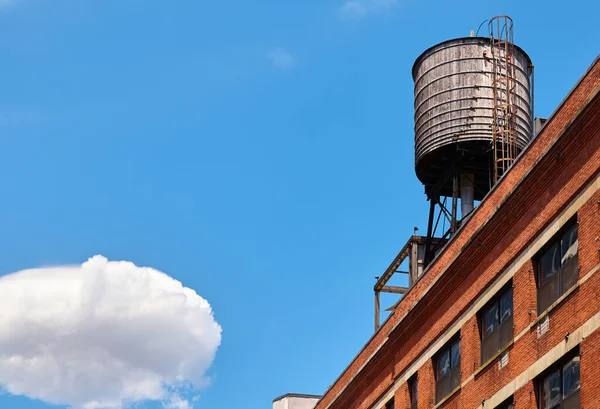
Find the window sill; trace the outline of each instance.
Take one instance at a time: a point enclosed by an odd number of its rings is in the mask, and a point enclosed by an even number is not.
[[[542,320],[547,316],[548,316],[551,311],[557,307],[567,298],[575,291],[579,288],[579,282],[574,285],[555,301],[545,310],[537,316],[537,318],[529,325],[530,329],[534,327]]]
[[[484,363],[475,371],[473,376],[476,377],[493,363],[497,360],[497,358],[509,349],[514,343],[514,337],[508,344],[501,349],[489,359]]]
[[[451,392],[438,403],[431,409],[436,409],[440,408],[457,393],[460,391],[461,387],[461,385],[459,385]]]

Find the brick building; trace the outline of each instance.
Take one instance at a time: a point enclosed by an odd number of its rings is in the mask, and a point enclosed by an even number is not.
[[[315,409],[356,409],[455,408],[476,409],[575,408],[600,409],[600,95],[600,60],[596,60],[510,168],[469,216],[401,299],[388,318],[319,401]]]

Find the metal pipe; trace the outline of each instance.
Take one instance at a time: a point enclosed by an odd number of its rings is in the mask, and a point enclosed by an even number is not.
[[[454,164],[453,175],[453,181],[452,200],[451,219],[450,223],[451,223],[450,229],[452,236],[457,230],[457,209],[459,190],[459,177],[458,168],[456,164]]]
[[[463,172],[461,175],[460,185],[461,203],[461,216],[463,219],[474,210],[474,173],[467,173]]]
[[[380,323],[380,293],[379,291],[375,291],[375,312],[374,321],[375,319],[374,326],[375,332],[379,329]]]
[[[430,206],[428,222],[428,227],[425,248],[424,267],[426,267],[433,258],[430,253],[431,251],[431,247],[433,235],[433,220],[435,215],[435,211],[436,201],[435,197],[429,193]],[[436,225],[437,228],[437,222]]]
[[[530,66],[530,95],[531,117],[531,134],[533,139],[536,135],[537,131],[537,129],[535,129],[535,122],[534,99],[534,67],[532,63]]]

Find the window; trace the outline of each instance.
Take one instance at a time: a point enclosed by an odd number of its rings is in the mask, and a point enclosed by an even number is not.
[[[513,291],[512,286],[502,290],[484,307],[480,313],[481,337],[481,364],[484,364],[503,348],[510,343],[513,338]]]
[[[394,409],[394,403],[395,405],[394,398],[391,398],[385,405],[385,409]]]
[[[415,374],[408,382],[409,388],[410,404],[410,408],[413,409],[417,409],[418,403],[418,380],[416,375]]]
[[[447,396],[460,385],[460,339],[455,339],[447,344],[434,358],[435,365],[436,393],[436,403],[438,403]]]
[[[539,387],[539,409],[580,409],[580,403],[579,389],[580,385],[580,357],[576,356],[554,368],[548,373],[542,376]]]
[[[514,409],[514,399],[511,395],[511,397],[495,408],[496,409]]]
[[[578,279],[578,227],[576,222],[572,222],[566,228],[553,238],[550,242],[540,253],[536,258],[537,280],[538,289],[537,293],[538,307],[538,313],[544,312],[547,308],[568,290],[575,285]]]

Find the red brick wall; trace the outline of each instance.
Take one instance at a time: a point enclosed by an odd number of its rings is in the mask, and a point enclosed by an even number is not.
[[[395,398],[395,408],[398,409],[410,409],[410,399],[407,387],[406,383],[396,390],[394,398]]]
[[[514,393],[513,398],[515,409],[532,409],[537,408],[537,397],[535,392],[536,390],[534,382],[529,382],[529,383]]]
[[[581,232],[579,234],[581,241],[587,244],[579,250],[579,263],[582,268],[580,272],[581,277],[584,273],[600,263],[600,192],[597,192],[592,199],[585,204],[580,211],[580,215],[579,220]]]
[[[394,382],[456,319],[514,259],[556,216],[583,187],[599,173],[600,164],[600,97],[596,97],[600,84],[600,61],[588,73],[525,153],[501,182],[481,205],[428,271],[404,297],[390,318],[318,404],[316,409],[325,409],[331,404],[331,409],[368,409],[392,386]],[[551,348],[563,340],[566,332],[572,332],[600,310],[600,273],[594,275],[550,313],[550,331],[538,340],[535,326],[528,328],[537,317],[536,304],[536,286],[532,262],[526,262],[513,277],[515,335],[526,329],[526,333],[509,350],[509,364],[500,371],[496,362],[479,373],[443,406],[449,408],[475,408],[522,372]],[[578,211],[580,278],[600,264],[600,191]],[[476,317],[472,317],[461,329],[461,365],[463,382],[479,369],[479,331]],[[435,404],[433,363],[429,360],[419,370],[419,409],[430,408]],[[516,392],[517,408],[536,407],[532,384]],[[407,385],[402,385],[396,392],[396,408],[409,407]],[[573,116],[593,97],[589,105],[571,125]],[[378,347],[378,353],[359,371],[368,358]],[[600,407],[589,403],[585,408]]]
[[[435,378],[434,373],[433,362],[430,360],[418,370],[419,382],[419,394],[418,409],[423,409],[430,408],[435,400]]]
[[[580,346],[581,360],[580,374],[581,378],[580,391],[581,407],[585,409],[596,409],[600,408],[600,367],[598,359],[600,355],[600,331],[597,331],[582,341]]]

